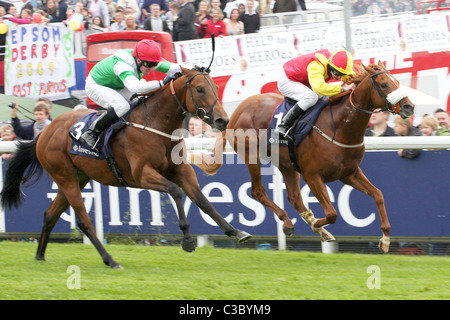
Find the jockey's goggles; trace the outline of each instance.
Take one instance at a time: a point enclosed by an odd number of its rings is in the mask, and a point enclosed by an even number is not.
[[[159,62],[155,62],[145,61],[141,60],[141,64],[145,67],[147,68],[151,68],[157,65],[158,63]]]
[[[331,73],[335,76],[341,78],[347,75],[345,75],[345,74],[338,71],[333,68],[329,68],[331,69]]]

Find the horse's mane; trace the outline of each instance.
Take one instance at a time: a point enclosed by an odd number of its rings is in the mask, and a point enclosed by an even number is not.
[[[183,75],[187,75],[191,72],[189,71],[196,71],[204,73],[208,73],[211,71],[206,68],[207,67],[201,67],[196,65],[191,69],[187,69],[188,72],[183,72]],[[162,87],[156,90],[145,94],[141,94],[137,95],[145,98],[145,100],[152,97],[163,90],[164,90],[165,87]]]
[[[194,68],[190,69],[193,70],[198,71],[204,73],[208,73],[211,71],[208,68],[202,67],[195,65]]]
[[[365,68],[371,69],[375,70],[376,71],[382,71],[382,70],[378,64],[370,64],[364,67],[361,65],[357,67],[356,68],[356,74],[347,78],[344,82],[347,84],[352,84],[353,82],[356,86],[357,85],[365,79],[369,74],[366,70]]]

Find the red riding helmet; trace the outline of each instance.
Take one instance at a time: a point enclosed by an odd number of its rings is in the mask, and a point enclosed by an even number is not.
[[[159,62],[162,60],[161,55],[161,50],[159,46],[156,42],[152,40],[145,39],[140,41],[139,41],[136,46],[132,53],[134,57],[138,58],[143,61],[154,62]]]

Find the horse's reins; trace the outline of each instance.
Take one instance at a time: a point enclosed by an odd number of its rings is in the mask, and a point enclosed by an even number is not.
[[[179,141],[183,140],[183,136],[177,136],[171,135],[161,131],[147,126],[147,120],[145,120],[145,125],[137,124],[139,123],[134,123],[127,121],[124,118],[126,126],[129,126],[145,130],[162,136],[170,139],[173,141]],[[144,119],[147,119],[145,113],[145,101],[140,100],[140,102],[138,102],[138,105],[142,103],[143,107]]]
[[[352,100],[353,94],[355,90],[352,90],[350,94],[349,101],[352,107],[358,111],[369,114],[380,113],[378,112],[388,111],[392,113],[399,113],[400,107],[398,103],[396,104],[394,109],[392,104],[387,100],[387,96],[383,96],[383,95],[379,88],[374,81],[374,77],[380,74],[385,73],[391,73],[387,70],[377,72],[371,75],[370,76],[371,83],[370,88],[370,94],[373,87],[376,89],[379,96],[383,98],[386,103],[386,107],[381,109],[377,111],[371,111],[360,108],[355,105]],[[319,128],[305,119],[306,122],[315,130],[326,139],[334,144],[343,148],[355,148],[360,147],[364,145],[364,141],[358,144],[350,145],[345,144],[335,141],[335,137],[336,131],[332,113],[331,106],[330,104],[330,114],[331,120],[333,127],[333,137],[330,137],[326,134]],[[374,105],[370,99],[371,106]]]

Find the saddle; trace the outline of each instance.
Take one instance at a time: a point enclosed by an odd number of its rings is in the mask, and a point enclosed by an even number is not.
[[[293,138],[294,142],[293,147],[297,147],[300,143],[309,133],[316,121],[321,112],[330,102],[326,100],[319,99],[316,105],[307,110],[303,116],[294,123],[294,127],[289,133]],[[289,146],[288,140],[282,138],[277,135],[274,131],[277,125],[284,115],[293,107],[296,102],[286,97],[284,101],[283,101],[275,108],[269,128],[268,143],[269,145],[274,143],[280,146]]]
[[[120,118],[115,122],[106,130],[100,134],[97,146],[98,153],[93,150],[78,139],[102,113],[106,112],[105,108],[94,113],[90,113],[79,119],[79,121],[72,125],[68,132],[72,140],[70,153],[76,155],[88,157],[101,160],[106,160],[110,169],[118,181],[124,186],[128,186],[120,171],[114,158],[110,143],[110,139],[119,131],[123,129],[127,124],[126,123],[132,110],[143,102],[147,98],[139,97],[130,102],[130,109],[127,114]]]
[[[293,137],[294,143],[289,143],[289,141],[285,139],[281,139],[274,131],[277,125],[284,115],[294,106],[296,102],[288,98],[284,98],[286,99],[275,108],[269,128],[268,145],[277,144],[280,146],[288,147],[289,155],[293,167],[300,173],[302,173],[297,163],[295,155],[295,149],[300,143],[310,132],[318,118],[321,112],[326,106],[330,105],[330,101],[319,99],[316,105],[307,110],[304,115],[297,120],[294,124],[294,128],[290,130],[289,134]]]
[[[88,114],[79,119],[79,121],[72,125],[68,132],[70,137],[72,138],[71,152],[69,153],[103,160],[109,157],[113,158],[113,154],[109,142],[112,136],[126,126],[126,123],[132,110],[143,102],[143,97],[134,98],[130,103],[130,109],[126,114],[111,125],[108,129],[101,133],[97,146],[99,153],[97,153],[82,142],[78,140],[78,139],[100,115],[107,111],[102,108],[96,112]]]
[[[90,126],[102,113],[106,112],[106,110],[100,110],[100,111],[93,113],[88,114],[84,116],[69,129],[69,135],[72,139],[71,151],[69,152],[72,154],[89,157],[102,160],[108,157],[113,157],[112,151],[109,143],[110,139],[114,134],[122,129],[126,125],[123,119],[119,119],[114,123],[106,130],[99,136],[99,140],[97,144],[98,153],[93,150],[78,139],[83,133],[87,131]]]

